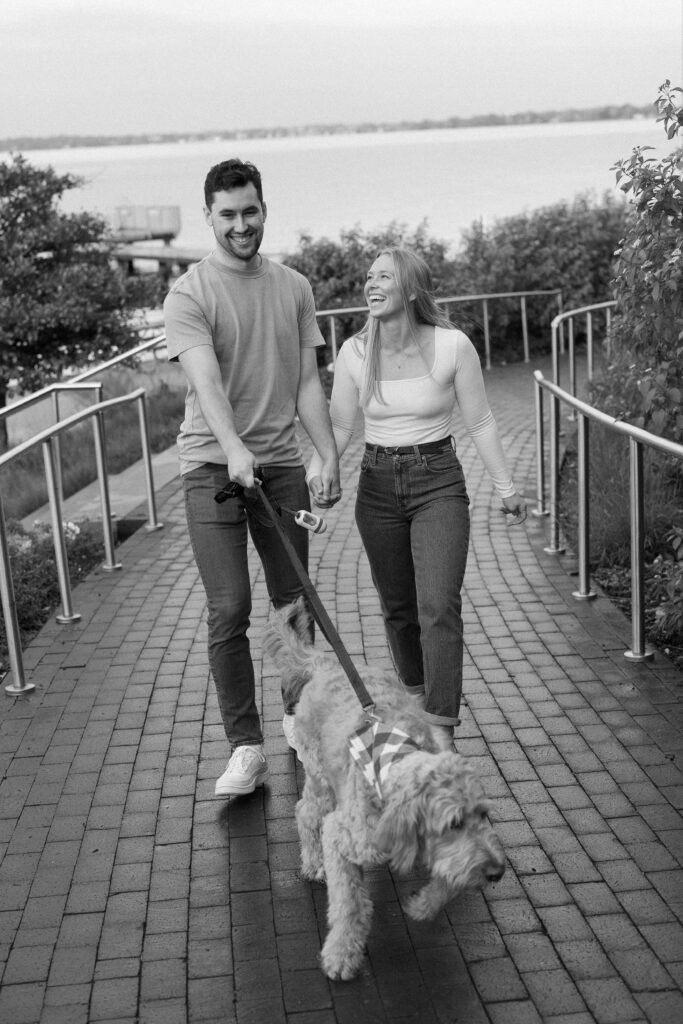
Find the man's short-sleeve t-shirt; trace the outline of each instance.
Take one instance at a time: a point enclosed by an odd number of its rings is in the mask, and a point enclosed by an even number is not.
[[[303,462],[295,430],[296,401],[300,375],[300,350],[325,344],[316,322],[313,294],[309,282],[296,271],[265,258],[256,270],[236,270],[227,267],[212,253],[175,282],[163,305],[169,359],[176,361],[181,354],[196,346],[211,345],[216,352],[224,390],[233,411],[237,433],[261,464],[298,466]],[[189,384],[186,398],[185,415],[178,438],[182,474],[204,463],[226,463],[225,455],[205,422],[194,389]]]

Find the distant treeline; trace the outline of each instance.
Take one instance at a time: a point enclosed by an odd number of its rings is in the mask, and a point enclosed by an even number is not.
[[[118,135],[69,135],[14,137],[0,140],[0,149],[18,152],[35,149],[54,149],[80,147],[151,144],[213,140],[228,141],[256,138],[265,138],[384,132],[566,122],[631,119],[637,117],[651,118],[656,110],[655,103],[638,106],[628,104],[603,106],[590,108],[524,112],[508,115],[494,113],[466,118],[454,116],[446,119],[426,119],[418,121],[317,124],[292,127],[279,127],[232,130],[227,129],[196,132],[153,133]]]

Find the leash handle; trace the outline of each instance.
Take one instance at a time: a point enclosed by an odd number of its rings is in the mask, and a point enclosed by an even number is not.
[[[323,634],[333,648],[364,710],[371,711],[374,707],[374,703],[342,642],[340,637],[321,601],[297,553],[282,526],[262,482],[256,489],[260,499],[278,533],[302,585],[312,613]]]

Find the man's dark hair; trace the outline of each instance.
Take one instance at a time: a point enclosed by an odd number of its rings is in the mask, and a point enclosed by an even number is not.
[[[213,166],[209,171],[205,180],[204,193],[206,207],[210,209],[216,192],[229,190],[246,186],[250,183],[254,184],[259,201],[263,203],[263,196],[261,176],[257,168],[250,162],[244,162],[238,159],[230,159]]]

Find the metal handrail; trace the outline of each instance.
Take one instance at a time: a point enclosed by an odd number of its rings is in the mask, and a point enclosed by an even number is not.
[[[482,311],[486,369],[490,370],[492,365],[491,356],[490,328],[488,300],[519,298],[522,320],[524,362],[528,363],[530,359],[526,298],[538,296],[555,296],[560,312],[562,308],[562,289],[541,290],[502,292],[450,296],[436,298],[437,303],[445,306],[448,314],[450,303],[459,303],[482,302]],[[318,318],[327,317],[329,322],[332,353],[332,367],[336,361],[338,349],[335,317],[368,312],[368,306],[358,306],[339,309],[322,310],[315,313]]]
[[[54,398],[61,392],[96,391],[101,393],[102,387],[101,383],[87,384],[82,383],[58,382],[47,386],[42,389],[21,398],[11,404],[0,408],[0,420],[6,419],[13,414],[25,410],[31,406],[50,397]]]
[[[125,362],[161,345],[166,341],[165,333],[162,333],[138,345],[131,349],[121,353],[107,361],[96,366],[77,375],[70,379],[74,382],[81,382],[89,379],[93,376],[98,375],[110,369],[123,362]]]
[[[0,409],[0,421],[8,418],[13,414],[24,411],[34,405],[51,398],[53,417],[55,423],[60,422],[60,406],[59,399],[61,393],[86,392],[95,392],[97,401],[102,399],[102,386],[101,382],[87,383],[74,383],[60,382],[49,385],[38,391],[19,399],[11,404]],[[61,464],[60,437],[55,437],[55,463],[56,483],[60,496],[63,497],[63,492]]]
[[[526,304],[526,298],[540,296],[554,296],[561,311],[562,305],[562,289],[536,290],[473,294],[439,297],[436,301],[448,308],[451,303],[465,304],[471,302],[482,302],[486,368],[491,369],[491,354],[488,300],[519,298],[522,317],[524,362],[530,362]],[[64,389],[83,382],[116,366],[164,344],[166,340],[165,332],[158,335],[110,359],[76,375],[66,384],[51,385],[35,395],[46,398],[54,389]],[[338,349],[335,318],[360,313],[367,313],[369,308],[365,305],[360,306],[336,308],[316,311],[316,318],[327,318],[330,324],[330,334],[333,360],[333,365],[336,360]],[[11,412],[20,406],[17,403],[0,411],[0,415]]]
[[[574,336],[574,323],[576,318],[586,315],[587,371],[587,380],[592,382],[594,365],[593,340],[593,313],[605,311],[605,337],[609,339],[611,327],[611,314],[617,300],[610,300],[558,313],[551,323],[552,374],[554,383],[560,386],[560,365],[559,356],[564,350],[564,324],[568,325],[568,353],[569,361],[570,393],[576,398],[576,358]]]
[[[560,546],[559,505],[560,462],[559,457],[559,402],[568,403],[579,417],[578,487],[579,491],[578,548],[579,590],[572,595],[579,601],[596,597],[590,588],[589,549],[590,530],[589,507],[589,425],[592,420],[629,439],[630,475],[631,599],[632,647],[623,654],[632,661],[647,661],[654,656],[645,646],[644,597],[644,543],[643,450],[645,446],[683,460],[683,445],[655,435],[602,412],[563,390],[556,384],[545,380],[541,371],[534,371],[536,395],[537,438],[543,435],[543,390],[551,394],[550,439],[550,543],[544,550],[550,554],[562,554],[565,549]],[[538,508],[536,514],[545,514],[542,472],[539,476]],[[542,443],[537,446],[537,457],[543,462],[544,452]]]
[[[57,481],[55,444],[58,436],[89,418],[93,420],[106,561],[102,567],[106,572],[122,568],[115,558],[104,435],[104,412],[113,407],[133,402],[138,404],[142,451],[146,478],[149,522],[148,529],[159,529],[162,525],[157,521],[144,388],[89,406],[41,432],[0,456],[0,469],[22,455],[42,444],[50,507],[56,563],[63,611],[56,619],[61,623],[70,623],[80,619],[80,614],[73,613],[62,510],[62,500]],[[3,504],[0,492],[0,596],[6,628],[10,666],[13,682],[5,687],[7,693],[16,697],[31,691],[36,687],[25,679]]]

